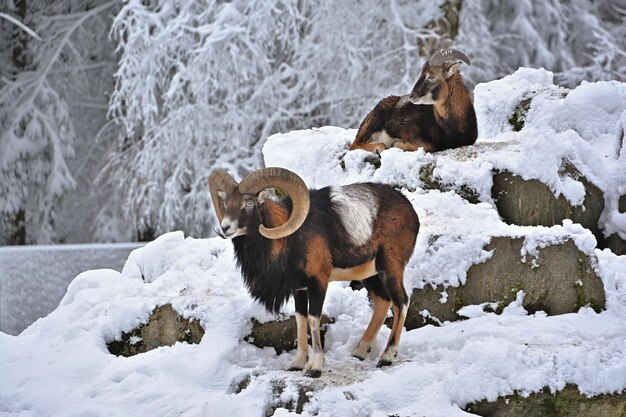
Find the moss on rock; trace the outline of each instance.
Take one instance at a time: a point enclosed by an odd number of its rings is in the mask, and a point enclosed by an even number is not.
[[[485,417],[599,417],[626,416],[626,392],[619,394],[604,394],[592,397],[588,397],[580,393],[575,385],[567,385],[564,389],[552,394],[547,388],[538,393],[533,393],[526,397],[517,394],[500,397],[494,402],[483,401],[467,405],[465,410],[474,414]]]
[[[434,174],[435,164],[433,163],[428,163],[420,168],[419,174],[419,178],[422,184],[422,188],[427,189],[425,190],[434,189],[439,190],[443,192],[454,191],[460,196],[472,204],[476,204],[480,202],[480,197],[477,191],[467,185],[448,184],[444,182]]]
[[[521,131],[525,124],[527,112],[528,113],[532,101],[532,97],[523,100],[515,107],[511,116],[508,121],[511,126],[515,132]]]

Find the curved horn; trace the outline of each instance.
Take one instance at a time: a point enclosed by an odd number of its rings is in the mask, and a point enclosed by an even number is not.
[[[208,180],[211,197],[218,221],[221,224],[223,217],[223,209],[218,192],[221,191],[225,192],[226,194],[230,194],[237,189],[238,184],[226,170],[222,169],[217,169],[211,173]]]
[[[279,187],[292,199],[292,213],[288,220],[282,225],[272,228],[268,228],[263,225],[259,225],[259,231],[261,235],[269,239],[279,239],[290,235],[296,231],[302,225],[308,214],[310,205],[310,197],[308,188],[302,179],[294,173],[288,170],[276,167],[271,167],[258,170],[250,174],[243,179],[239,185],[239,191],[243,194],[257,194],[266,188],[273,187]]]
[[[468,56],[464,53],[458,50],[449,48],[447,49],[441,49],[435,52],[428,61],[430,66],[442,66],[446,62],[455,60],[459,60],[464,62],[470,66],[470,60]]]

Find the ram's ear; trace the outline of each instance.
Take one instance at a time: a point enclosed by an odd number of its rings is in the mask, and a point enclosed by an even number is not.
[[[448,63],[444,64],[443,71],[444,77],[447,79],[451,77],[456,73],[459,72],[462,63],[461,61],[457,61],[457,62]]]
[[[218,191],[218,196],[220,200],[221,205],[224,209],[226,206],[226,200],[228,195],[226,192],[222,191]]]
[[[272,187],[261,191],[257,196],[257,203],[262,204],[269,199],[274,199],[275,197],[275,193]]]

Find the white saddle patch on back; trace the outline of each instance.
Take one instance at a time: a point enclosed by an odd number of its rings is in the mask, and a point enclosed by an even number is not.
[[[355,246],[362,246],[370,240],[373,230],[373,224],[378,212],[379,204],[377,197],[367,186],[357,184],[355,185],[336,187],[331,187],[330,195],[330,199],[336,208],[343,225],[348,234],[348,240]]]

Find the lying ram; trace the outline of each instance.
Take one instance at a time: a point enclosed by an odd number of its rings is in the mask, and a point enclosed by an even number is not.
[[[420,76],[411,93],[406,96],[391,96],[381,100],[362,122],[350,149],[362,149],[379,153],[386,148],[395,147],[410,151],[422,148],[429,152],[438,151],[473,144],[477,138],[477,124],[475,111],[469,93],[463,83],[459,70],[462,63],[470,64],[470,60],[463,52],[453,49],[443,49],[436,52],[425,62]]]
[[[310,190],[296,173],[280,168],[267,168],[251,173],[238,184],[225,170],[215,170],[208,180],[213,203],[221,228],[221,237],[232,239],[236,257],[246,286],[253,297],[272,312],[277,312],[290,297],[294,296],[297,328],[297,353],[289,369],[296,370],[305,369],[308,376],[319,377],[325,360],[320,337],[320,320],[327,287],[330,281],[362,280],[373,300],[374,310],[371,320],[361,340],[351,354],[363,360],[370,350],[391,306],[393,306],[393,325],[386,348],[379,358],[378,366],[390,365],[396,355],[408,305],[408,297],[403,284],[404,269],[413,251],[420,223],[410,202],[398,191],[387,185],[371,183],[364,183]],[[275,201],[262,191],[272,187],[278,187],[288,195],[280,201]],[[311,329],[312,355],[308,355],[307,322]]]

